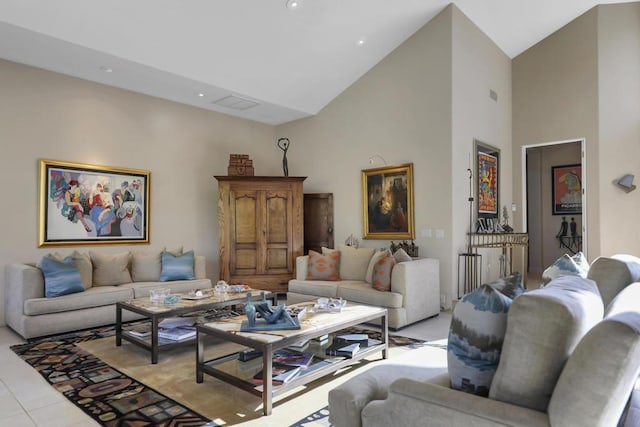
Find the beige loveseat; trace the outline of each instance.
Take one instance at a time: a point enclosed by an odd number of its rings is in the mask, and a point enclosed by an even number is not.
[[[367,273],[369,260],[361,264],[362,271],[351,271],[348,277],[353,278],[335,281],[317,280],[307,280],[307,274],[308,256],[299,256],[296,261],[296,278],[289,281],[287,300],[289,304],[313,300],[319,297],[342,298],[349,302],[365,304],[387,308],[388,312],[388,326],[393,329],[397,329],[421,320],[438,315],[440,311],[440,296],[439,263],[437,259],[426,258],[397,263],[391,272],[391,290],[387,292],[374,289],[371,284],[364,279]]]
[[[81,274],[84,291],[50,298],[45,298],[45,285],[43,273],[38,264],[11,264],[6,267],[5,290],[5,320],[7,325],[25,339],[77,330],[115,323],[115,303],[129,299],[149,296],[150,289],[169,288],[172,293],[182,293],[212,287],[211,281],[205,277],[205,259],[201,256],[194,256],[194,280],[159,281],[161,269],[161,252],[146,253],[142,252],[125,253],[114,255],[95,253],[88,254],[75,252],[72,254]],[[124,310],[123,320],[132,320],[140,317]],[[108,271],[117,264],[123,267]]]
[[[623,425],[627,427],[640,425],[640,391],[634,388],[640,369],[640,308],[637,303],[640,297],[640,260],[628,256],[600,257],[592,265],[587,279],[575,276],[561,276],[545,287],[516,297],[508,313],[506,333],[499,363],[487,398],[452,389],[449,380],[446,350],[428,346],[411,352],[405,356],[383,362],[330,391],[329,396],[330,422],[336,427],[404,425],[447,426],[457,425],[480,426],[546,426],[571,427],[575,426],[604,427]]]

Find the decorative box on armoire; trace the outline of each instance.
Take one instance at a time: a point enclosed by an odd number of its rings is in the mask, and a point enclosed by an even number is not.
[[[230,284],[245,284],[255,288],[281,293],[287,292],[289,280],[295,277],[296,257],[303,254],[304,239],[303,232],[304,227],[303,208],[304,201],[303,190],[303,182],[306,177],[223,176],[214,176],[218,181],[219,191],[218,206],[220,278]]]

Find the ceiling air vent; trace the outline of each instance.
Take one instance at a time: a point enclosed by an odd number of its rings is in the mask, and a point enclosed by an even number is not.
[[[233,95],[229,95],[212,102],[214,104],[228,108],[238,110],[246,110],[253,107],[260,105],[256,102],[252,101]]]

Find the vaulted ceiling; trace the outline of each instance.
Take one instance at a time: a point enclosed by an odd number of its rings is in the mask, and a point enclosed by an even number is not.
[[[451,2],[446,0],[132,0],[0,0],[0,57],[9,60],[97,82],[270,124],[278,124],[315,114],[410,36],[445,8]],[[623,0],[454,0],[455,5],[510,57],[514,57],[599,3],[619,3]]]

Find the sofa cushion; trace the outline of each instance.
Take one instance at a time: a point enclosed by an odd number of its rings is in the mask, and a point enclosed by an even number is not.
[[[640,372],[640,313],[636,310],[615,315],[602,321],[591,329],[582,339],[568,360],[558,380],[548,408],[549,418],[551,425],[564,426],[574,425],[589,426],[616,426]]]
[[[41,268],[44,276],[45,292],[45,297],[52,298],[84,291],[81,275],[79,270],[70,256],[61,261],[49,256],[44,256],[41,262]]]
[[[195,278],[194,271],[194,252],[190,251],[178,256],[172,254],[166,251],[163,251],[162,256],[162,267],[160,275],[160,281],[164,282],[168,281],[183,280],[191,280]]]
[[[522,279],[522,275],[518,272],[516,272],[511,275],[503,278],[500,278],[492,282],[488,283],[488,285],[495,289],[499,291],[504,295],[511,299],[515,298],[525,292],[525,288]]]
[[[116,302],[123,301],[133,298],[133,291],[127,288],[111,286],[101,286],[97,287],[93,287],[83,292],[66,295],[56,298],[49,299],[45,298],[39,298],[29,299],[24,302],[24,311],[25,315],[35,316],[39,315],[77,310],[115,304]],[[82,324],[77,327],[82,328]],[[115,314],[115,307],[113,309]]]
[[[455,305],[452,315],[447,347],[448,367],[452,388],[481,396],[488,396],[492,380],[498,366],[507,323],[507,314],[513,300],[490,285],[486,284],[467,294]]]
[[[338,296],[337,290],[339,282],[333,281],[311,280],[289,280],[288,291],[296,293],[310,295],[313,300],[313,296],[335,298]],[[371,292],[370,286],[368,286],[370,290]]]
[[[627,311],[640,311],[640,282],[636,282],[627,286],[621,291],[614,298],[605,309],[605,318]]]
[[[573,256],[565,254],[554,262],[552,265],[545,269],[542,275],[543,283],[546,284],[557,277],[564,275],[573,275],[582,277],[586,277],[589,270],[589,264],[582,252],[579,252]]]
[[[598,257],[592,264],[586,277],[596,282],[602,296],[605,307],[609,304],[618,293],[628,285],[632,283],[640,280],[640,259],[630,255],[615,255],[612,257]]]
[[[408,255],[405,250],[401,248],[397,250],[396,251],[393,255],[397,263],[398,262],[405,262],[412,261],[412,258]]]
[[[382,250],[374,252],[372,256],[369,263],[365,277],[365,281],[370,284],[374,283],[373,282],[373,269],[378,260],[379,260],[383,257],[387,256],[391,252],[388,250]]]
[[[602,301],[595,282],[578,276],[561,276],[549,283],[546,287],[527,292],[514,299],[508,314],[507,327],[499,365],[491,385],[489,396],[490,398],[541,411],[545,411],[557,380],[566,361],[579,341],[590,328],[602,319],[603,313]]]
[[[210,279],[196,279],[194,280],[179,280],[168,282],[164,282],[161,284],[153,281],[145,282],[134,282],[127,284],[121,285],[118,287],[128,288],[132,290],[134,294],[134,298],[147,297],[150,295],[150,290],[161,288],[169,288],[171,293],[188,293],[197,289],[207,289],[211,288],[211,283]]]
[[[107,254],[91,251],[90,254],[93,266],[93,286],[107,286],[118,285],[131,282],[131,276],[128,268],[131,254],[127,252],[116,254]]]
[[[377,290],[386,292],[391,290],[391,277],[393,268],[396,264],[396,260],[394,256],[389,253],[389,254],[379,259],[374,266],[373,271],[372,278],[373,282],[372,284],[373,288]]]
[[[315,280],[334,281],[340,279],[339,273],[340,259],[341,254],[338,250],[331,251],[324,255],[310,249],[308,256],[307,273],[306,280]]]
[[[132,253],[131,264],[131,274],[133,282],[159,281],[162,265],[161,258],[162,260],[162,251],[152,252],[148,253],[144,252],[135,251]]]
[[[392,292],[379,292],[372,289],[370,285],[365,282],[359,281],[340,281],[337,290],[337,297],[340,297],[348,301],[353,301],[362,304],[370,305],[388,308],[401,308],[403,305],[403,294]]]
[[[365,281],[369,263],[375,251],[375,248],[356,248],[345,245],[340,245],[339,251],[340,253],[340,261],[339,274],[340,280],[354,280]],[[323,255],[335,250],[323,248]]]

